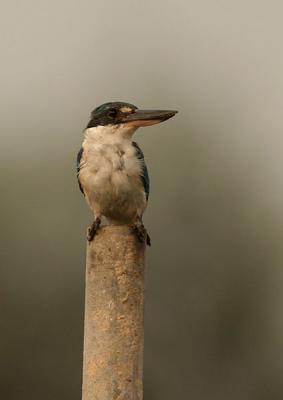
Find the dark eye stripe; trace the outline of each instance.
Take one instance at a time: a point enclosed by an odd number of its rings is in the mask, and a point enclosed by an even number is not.
[[[117,114],[117,110],[113,108],[111,108],[107,113],[108,116],[112,118],[115,118]]]

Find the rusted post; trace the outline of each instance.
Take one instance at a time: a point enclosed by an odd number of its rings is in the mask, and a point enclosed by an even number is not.
[[[85,315],[83,378],[83,400],[142,400],[143,394],[142,376],[143,372],[144,310],[144,264],[145,246],[139,242],[128,226],[116,226],[110,225],[101,227],[94,239],[87,247],[86,277]]]

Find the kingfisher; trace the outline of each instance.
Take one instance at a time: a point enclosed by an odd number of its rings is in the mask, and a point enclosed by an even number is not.
[[[133,139],[133,135],[138,128],[160,123],[174,116],[178,111],[166,110],[141,110],[132,104],[118,101],[106,103],[96,108],[91,112],[90,119],[84,131],[84,139],[77,157],[77,176],[80,189],[94,215],[94,221],[88,229],[87,240],[92,241],[104,217],[112,224],[129,224],[139,240],[150,245],[150,238],[145,228],[142,220],[143,214],[147,206],[149,194],[149,176],[143,153],[139,146]]]

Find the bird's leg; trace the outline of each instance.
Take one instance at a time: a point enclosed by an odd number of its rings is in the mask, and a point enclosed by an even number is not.
[[[133,231],[136,235],[140,242],[145,243],[149,246],[151,245],[151,240],[143,223],[141,217],[138,217],[133,225],[131,226]]]
[[[93,239],[101,223],[101,218],[100,216],[96,216],[91,226],[88,227],[87,238],[87,239],[90,243]]]

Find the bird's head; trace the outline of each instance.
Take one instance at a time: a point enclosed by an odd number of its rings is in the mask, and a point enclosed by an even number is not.
[[[178,111],[166,110],[141,110],[129,103],[121,102],[108,102],[94,109],[91,114],[89,123],[85,129],[95,128],[99,128],[100,132],[111,134],[118,134],[121,136],[131,136],[137,128],[153,125],[164,121],[174,116]]]

